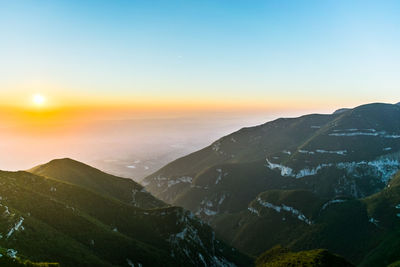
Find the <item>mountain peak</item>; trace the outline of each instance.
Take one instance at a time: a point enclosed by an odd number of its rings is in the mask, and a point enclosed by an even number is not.
[[[331,114],[340,114],[348,111],[352,109],[349,108],[342,108],[338,109]]]
[[[145,208],[153,208],[166,206],[166,204],[160,201],[144,190],[144,187],[130,179],[119,177],[105,173],[100,170],[78,161],[68,158],[62,158],[53,160],[47,163],[33,168],[27,171],[39,175],[59,180],[83,187],[92,191],[99,192],[109,197],[111,197],[127,203],[133,204],[138,207]]]
[[[397,106],[389,103],[385,103],[377,102],[375,103],[370,103],[361,105],[354,108],[354,110],[359,109],[376,109],[389,108],[393,108]]]
[[[49,162],[48,163],[48,164],[52,163],[61,162],[67,162],[74,163],[85,164],[74,159],[66,157],[67,158],[64,158],[54,159]]]
[[[32,168],[27,171],[33,173],[37,173],[49,168],[56,168],[63,166],[65,169],[65,167],[72,168],[85,168],[88,170],[96,171],[100,171],[84,163],[78,161],[71,158],[61,158],[59,159],[54,159],[44,164],[39,165]]]
[[[377,102],[375,103],[371,103],[358,106],[354,108],[342,108],[338,109],[331,114],[339,114],[352,110],[378,110],[384,108],[393,108],[400,105],[400,102],[396,104],[392,105],[394,104],[381,103]]]

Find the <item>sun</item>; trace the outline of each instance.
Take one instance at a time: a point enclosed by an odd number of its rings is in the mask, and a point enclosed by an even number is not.
[[[45,102],[46,100],[44,96],[40,94],[36,94],[34,95],[32,100],[35,105],[38,106],[42,106]]]

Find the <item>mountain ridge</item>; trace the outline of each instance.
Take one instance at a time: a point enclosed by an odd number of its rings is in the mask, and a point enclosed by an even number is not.
[[[0,219],[0,247],[13,249],[18,257],[38,261],[50,261],[59,262],[63,266],[115,266],[148,265],[155,264],[167,266],[195,266],[204,264],[212,266],[251,265],[251,259],[218,240],[210,227],[199,220],[190,212],[178,207],[167,206],[156,208],[152,207],[148,209],[104,194],[60,179],[40,176],[25,171],[13,172],[0,171],[0,213],[4,214]],[[65,174],[70,172],[65,166],[60,170],[65,169]],[[77,163],[68,159],[73,166]]]
[[[377,229],[367,210],[363,199],[378,193],[389,185],[391,179],[400,169],[400,106],[382,103],[373,103],[359,106],[338,114],[313,114],[292,118],[281,118],[253,127],[246,127],[223,137],[204,148],[172,162],[144,179],[144,184],[147,190],[166,202],[187,208],[212,225],[222,239],[250,254],[256,255],[278,243],[299,250],[325,247],[349,259],[354,263],[361,262],[369,250],[373,247],[386,231]],[[310,194],[310,203],[296,206],[295,202],[301,203],[301,198],[290,204],[288,197],[274,203],[274,198],[268,198],[274,191],[284,195],[288,190],[300,195]],[[341,243],[336,240],[332,232],[346,234],[353,237],[353,242],[346,239]],[[341,217],[357,213],[359,219],[349,222],[342,218],[336,222],[332,221],[335,215]],[[307,213],[307,206],[318,204],[312,211]],[[318,239],[317,235],[326,236],[326,240]],[[268,233],[259,233],[268,228]],[[390,218],[396,224],[396,218]],[[315,239],[314,243],[309,241]]]
[[[28,172],[81,186],[92,191],[101,193],[110,197],[115,198],[127,203],[132,203],[139,207],[152,208],[164,207],[168,205],[155,198],[145,190],[143,186],[131,179],[119,177],[108,174],[81,162],[68,158],[61,159],[56,159],[44,164],[29,169]]]

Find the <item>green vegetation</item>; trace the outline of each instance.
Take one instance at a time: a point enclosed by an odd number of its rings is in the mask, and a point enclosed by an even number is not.
[[[344,259],[339,256],[330,253],[326,250],[321,249],[317,250],[313,250],[296,252],[292,252],[287,249],[280,246],[276,246],[261,255],[256,261],[256,267],[284,267],[288,266],[309,267],[326,267],[341,266],[341,267],[354,266],[348,262]]]
[[[1,257],[0,260],[0,265],[6,267],[57,267],[61,266],[57,263],[35,263],[28,260],[23,261],[18,259],[14,259],[9,257]]]
[[[281,244],[295,251],[325,248],[344,257],[353,263],[368,266],[386,265],[400,259],[397,252],[400,248],[398,242],[400,208],[396,208],[400,203],[400,173],[386,184],[400,168],[400,106],[376,103],[362,106],[329,115],[312,114],[296,118],[280,119],[255,127],[245,128],[221,138],[206,148],[170,163],[155,173],[145,178],[146,189],[166,202],[187,208],[206,221],[215,229],[218,237],[242,251],[256,256],[277,244]]]
[[[399,267],[400,265],[400,261],[398,261],[393,263],[389,265],[387,266],[389,267]]]
[[[120,200],[127,203],[133,203],[135,206],[147,209],[154,208],[165,207],[166,204],[145,191],[144,187],[130,179],[114,176],[103,172],[80,162],[67,158],[65,159],[58,159],[42,165],[32,168],[29,172],[42,176],[63,181],[69,183],[83,187],[94,192]]]
[[[29,261],[31,260],[23,260],[20,258],[13,255],[15,251],[11,250],[8,250],[0,247],[0,266],[11,267],[60,267],[59,263],[55,263],[41,262],[40,263]]]
[[[251,264],[250,259],[215,238],[213,231],[208,225],[204,224],[189,212],[177,207],[164,207],[152,209],[142,209],[132,201],[126,202],[104,193],[86,189],[86,187],[64,182],[60,179],[40,176],[26,172],[0,172],[0,246],[14,250],[17,257],[26,258],[35,262],[59,262],[61,266],[126,266],[133,264],[168,266],[195,266],[203,262],[212,265],[217,261],[234,262],[239,265],[247,266]],[[68,165],[63,167],[69,172]],[[92,177],[94,185],[96,177]]]

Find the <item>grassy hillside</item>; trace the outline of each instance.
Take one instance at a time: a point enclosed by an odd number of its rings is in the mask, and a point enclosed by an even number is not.
[[[387,104],[368,104],[339,114],[325,115],[314,114],[290,119],[279,119],[256,127],[244,128],[220,139],[204,149],[181,158],[167,165],[155,173],[144,179],[144,184],[151,193],[169,203],[190,203],[191,207],[185,206],[193,211],[200,208],[200,203],[204,198],[194,204],[198,207],[193,207],[193,201],[183,195],[207,195],[223,189],[217,180],[232,180],[244,187],[263,176],[267,181],[285,177],[283,184],[275,182],[262,184],[256,181],[259,186],[257,194],[270,189],[308,189],[323,197],[331,198],[340,195],[349,195],[357,198],[371,195],[384,188],[391,176],[400,169],[400,142],[400,106]],[[235,198],[233,191],[230,198]],[[219,171],[223,172],[221,178]]]
[[[389,265],[387,266],[390,267],[399,267],[400,265],[400,261],[399,261],[392,263]]]
[[[242,250],[254,255],[258,255],[278,243],[297,250],[324,248],[344,256],[354,262],[360,261],[368,250],[375,245],[374,238],[379,232],[374,224],[370,223],[365,205],[361,201],[348,199],[323,200],[311,192],[303,190],[292,190],[288,191],[275,190],[262,193],[249,204],[248,210],[235,213],[219,215],[213,220],[212,226],[216,229],[221,229],[218,233],[221,238]]]
[[[146,192],[142,186],[130,179],[118,177],[108,174],[80,162],[67,158],[65,159],[58,159],[42,165],[30,169],[29,172],[39,175],[59,180],[80,186],[90,190],[110,197],[115,198],[127,203],[131,203],[137,207],[148,208],[166,207],[165,203],[157,199],[150,194]]]
[[[191,213],[176,207],[170,207],[146,210],[110,197],[104,196],[79,186],[25,172],[0,172],[0,234],[0,247],[16,251],[17,255],[38,262],[58,262],[63,266],[128,266],[132,264],[174,266],[197,266],[205,263],[210,266],[215,266],[220,262],[235,262],[240,265],[250,264],[249,259],[216,239],[211,228],[194,217]]]
[[[9,267],[60,267],[60,263],[55,263],[41,262],[39,263],[30,261],[30,260],[20,258],[15,255],[15,251],[11,249],[5,249],[0,247],[0,266]]]
[[[400,186],[398,182],[400,178],[399,172],[384,190],[365,199],[340,198],[325,200],[308,191],[302,190],[272,190],[261,193],[249,204],[248,211],[222,214],[215,217],[212,224],[218,231],[219,236],[240,249],[254,255],[260,254],[263,250],[267,250],[277,244],[282,244],[296,251],[310,249],[325,248],[344,257],[361,266],[385,266],[400,259],[398,252],[400,248]]]
[[[368,254],[362,262],[360,266],[365,266],[389,264],[400,259],[398,251],[400,251],[400,175],[400,171],[390,182],[387,188],[376,194],[365,199],[364,200],[368,208],[368,212],[375,221],[377,226],[384,232],[380,238],[379,244],[372,250]]]
[[[386,187],[393,188],[395,179],[390,179],[400,168],[400,105],[374,103],[330,115],[311,114],[297,118],[279,119],[256,127],[244,128],[218,140],[206,148],[170,163],[144,180],[146,188],[156,196],[169,203],[186,207],[211,224],[222,239],[248,253],[256,256],[278,243],[297,250],[324,248],[344,256],[354,263],[358,263],[388,236],[393,236],[398,221],[395,215],[382,207],[389,205],[387,199],[394,203],[397,197],[377,193],[396,194],[395,189],[387,191]]]
[[[296,252],[292,252],[289,250],[280,246],[276,246],[262,254],[256,261],[256,267],[276,267],[297,266],[320,267],[330,267],[334,266],[349,267],[353,265],[348,262],[344,259],[339,256],[330,253],[326,250],[321,249],[319,250],[313,250]]]

